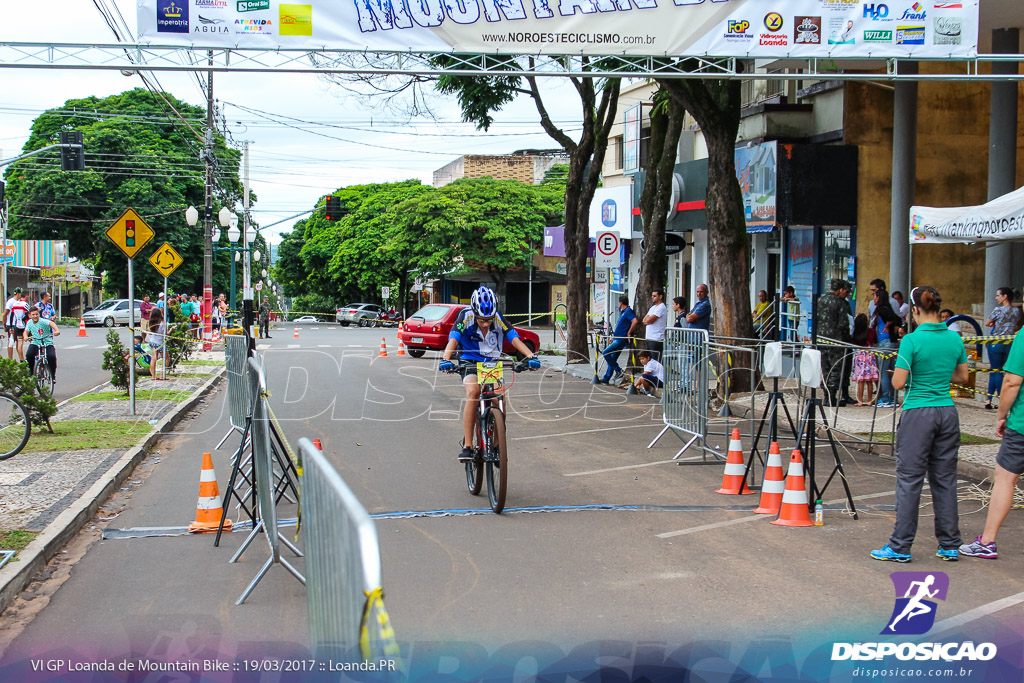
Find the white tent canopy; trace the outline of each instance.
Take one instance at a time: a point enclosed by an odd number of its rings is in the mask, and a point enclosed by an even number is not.
[[[980,206],[941,208],[918,206],[912,206],[910,210],[910,230],[909,239],[911,244],[964,243],[982,243],[1024,239],[1024,186]]]

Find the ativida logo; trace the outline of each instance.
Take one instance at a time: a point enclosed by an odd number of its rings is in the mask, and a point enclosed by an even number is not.
[[[614,199],[607,199],[602,203],[601,210],[601,219],[603,224],[607,227],[614,227],[617,221],[617,205]]]
[[[889,575],[894,585],[896,598],[894,609],[886,627],[881,631],[881,635],[919,635],[927,633],[934,624],[937,608],[936,600],[945,601],[949,586],[949,576],[942,572],[895,572]]]

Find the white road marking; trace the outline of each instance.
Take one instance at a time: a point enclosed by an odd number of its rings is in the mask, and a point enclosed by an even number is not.
[[[678,460],[668,460],[643,463],[581,472],[562,474],[566,477],[572,477],[603,473],[633,469],[677,462],[690,461],[699,459],[703,456],[693,456],[688,458],[682,458]]]
[[[1024,602],[1024,591],[980,606],[936,623],[927,635],[930,639],[936,634],[951,630],[970,622],[1014,606]]]
[[[318,344],[317,347],[320,348],[331,348],[331,345],[325,344]]]
[[[674,531],[656,534],[656,538],[671,538],[676,536],[685,535],[701,531],[724,527],[763,519],[771,519],[773,515],[754,515],[746,517]],[[886,492],[856,496],[852,499],[859,500],[889,496],[895,495],[895,490]],[[845,502],[847,498],[843,498],[824,502],[826,504],[835,504]]]
[[[87,344],[76,344],[64,347],[63,348],[70,350],[75,349],[86,348],[90,346]]]
[[[552,434],[538,435],[518,437],[513,437],[510,441],[553,438],[559,437],[610,431],[614,431],[622,429],[639,428],[657,428],[665,426],[661,423],[653,423],[641,425],[626,425],[618,427],[604,428],[595,429]],[[566,408],[566,410],[578,410],[584,406],[572,408]]]
[[[288,344],[287,347],[289,349],[295,349],[300,348],[300,344]]]

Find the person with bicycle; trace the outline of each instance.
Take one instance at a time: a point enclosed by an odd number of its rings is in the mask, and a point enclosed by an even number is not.
[[[461,347],[460,360],[479,362],[500,357],[504,341],[511,343],[527,360],[528,367],[532,370],[540,369],[540,362],[523,342],[516,331],[497,310],[497,303],[494,291],[483,285],[472,293],[470,306],[459,313],[450,334],[439,368],[442,372],[455,372],[457,365],[450,360],[457,347]],[[477,416],[477,408],[481,392],[474,366],[468,368],[463,380],[466,396],[463,413],[464,438],[458,460],[463,463],[473,461],[472,435]]]
[[[44,353],[49,367],[52,381],[56,382],[57,357],[52,337],[60,335],[60,331],[56,323],[52,320],[45,320],[40,318],[40,311],[38,307],[33,307],[28,312],[29,319],[25,326],[23,336],[24,340],[29,342],[25,357],[31,373],[34,369],[36,360],[40,353]]]

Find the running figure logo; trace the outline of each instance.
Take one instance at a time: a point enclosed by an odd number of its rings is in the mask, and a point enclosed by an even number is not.
[[[889,575],[893,582],[896,596],[894,609],[886,627],[880,634],[919,635],[927,633],[934,624],[937,606],[936,599],[945,601],[949,585],[949,576],[942,572],[895,572]]]

